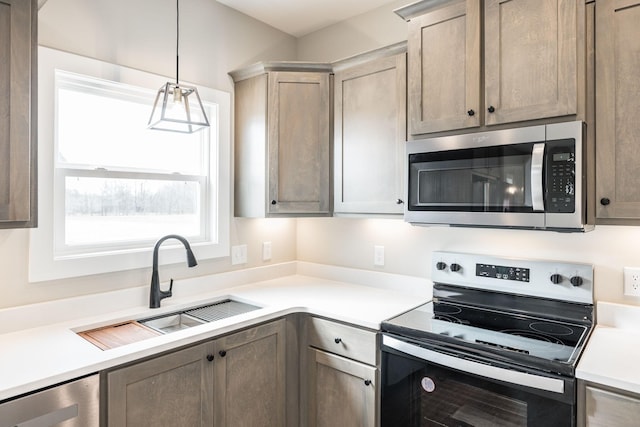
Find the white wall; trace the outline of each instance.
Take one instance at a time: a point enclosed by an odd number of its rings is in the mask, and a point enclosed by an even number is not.
[[[403,41],[407,39],[407,23],[393,12],[393,10],[413,2],[412,0],[395,0],[389,4],[369,12],[349,19],[307,35],[298,39],[297,52],[298,60],[324,62],[332,62],[364,52]]]
[[[387,219],[319,218],[315,219],[299,219],[297,230],[297,260],[431,278],[431,251],[440,250],[486,254],[507,257],[545,259],[590,263],[595,266],[595,296],[597,300],[640,305],[638,298],[625,297],[622,292],[622,270],[624,266],[640,266],[640,254],[638,250],[640,239],[640,227],[597,226],[594,231],[583,233],[563,233],[540,231],[412,226],[402,221]],[[385,266],[374,267],[374,245],[385,246]]]
[[[48,0],[39,12],[39,44],[46,46],[158,74],[175,77],[175,0]],[[180,79],[232,93],[233,84],[228,71],[262,60],[295,60],[296,39],[224,6],[214,0],[182,0],[181,5]],[[9,307],[54,299],[144,285],[150,282],[150,268],[65,280],[37,283],[28,283],[29,230],[0,230],[0,308]],[[260,257],[262,241],[272,241],[273,250],[271,263],[295,260],[296,221],[291,219],[275,220],[234,219],[232,223],[231,244],[247,243],[249,262],[242,266],[231,266],[229,258],[201,262],[192,270],[181,264],[160,268],[161,280],[208,274],[229,270],[264,265]],[[50,215],[45,210],[40,215]]]
[[[427,277],[431,275],[430,267],[431,251],[444,250],[529,258],[551,259],[591,263],[595,266],[595,296],[597,300],[640,305],[640,299],[623,296],[622,278],[624,266],[640,266],[640,227],[598,226],[593,232],[564,234],[552,232],[513,230],[495,230],[439,227],[415,227],[398,220],[386,220],[339,218],[322,219],[299,219],[297,230],[297,256],[298,260]],[[413,1],[399,1],[310,34],[298,40],[298,59],[317,61],[333,61],[405,40],[407,36],[407,24],[391,11]],[[373,267],[373,245],[385,245],[385,267]]]

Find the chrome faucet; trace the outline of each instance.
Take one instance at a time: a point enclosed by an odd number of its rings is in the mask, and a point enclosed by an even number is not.
[[[183,236],[173,235],[167,235],[161,238],[156,242],[153,253],[153,266],[150,293],[150,308],[159,308],[162,299],[167,298],[172,296],[172,291],[173,279],[170,280],[170,287],[168,291],[163,291],[160,289],[158,268],[158,254],[160,245],[166,240],[171,238],[179,240],[185,247],[188,267],[193,267],[197,265],[196,259],[191,249],[189,242]]]

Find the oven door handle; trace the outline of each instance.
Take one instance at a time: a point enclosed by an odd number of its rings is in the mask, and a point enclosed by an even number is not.
[[[382,340],[382,344],[403,353],[450,368],[477,375],[494,380],[498,380],[508,382],[514,384],[560,394],[564,394],[564,381],[560,379],[536,375],[498,367],[484,364],[445,354],[431,350],[402,341],[383,334]]]
[[[543,143],[537,143],[533,145],[531,161],[531,185],[532,207],[534,212],[540,212],[544,211],[543,173],[544,154],[545,144]]]

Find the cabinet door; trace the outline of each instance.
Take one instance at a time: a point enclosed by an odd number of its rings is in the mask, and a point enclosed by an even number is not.
[[[467,0],[424,14],[409,21],[408,50],[408,89],[409,127],[411,135],[479,126],[481,115],[478,111],[480,107],[480,2],[476,0]]]
[[[596,2],[596,199],[597,203],[596,214],[597,219],[640,219],[640,119],[640,81],[638,77],[640,62],[640,0],[609,0]]]
[[[586,400],[585,405],[586,410],[585,419],[585,425],[588,427],[634,427],[638,426],[638,415],[640,412],[640,399],[603,390],[590,386],[586,386],[585,397]]]
[[[329,213],[329,150],[330,146],[329,125],[330,106],[329,101],[329,77],[327,73],[273,72],[269,74],[268,101],[268,145],[269,149],[268,166],[268,188],[269,196],[267,209],[270,214],[306,214]]]
[[[332,427],[336,426],[347,427],[372,427],[376,425],[376,403],[377,372],[376,368],[335,355],[311,348],[309,348],[309,393],[308,397],[309,413],[309,425],[313,427]]]
[[[485,106],[487,125],[575,114],[577,107],[577,38],[576,0],[485,0]]]
[[[215,379],[218,388],[216,394],[215,427],[237,427],[270,426],[279,427],[285,425],[285,320],[280,320],[228,336],[216,341]]]
[[[402,213],[404,148],[406,137],[406,54],[377,59],[335,74],[335,148],[334,153],[335,195],[334,212],[351,213],[374,213],[385,214]]]
[[[213,370],[207,356],[213,354],[213,344],[204,344],[182,350],[110,372],[107,377],[108,385],[108,426],[113,427],[132,427],[151,426],[155,427],[196,426],[211,426],[213,422]]]
[[[32,227],[36,225],[35,139],[36,97],[35,61],[36,55],[36,22],[37,10],[35,1],[27,0],[3,0],[0,4],[0,94],[0,170],[0,228],[17,227]]]

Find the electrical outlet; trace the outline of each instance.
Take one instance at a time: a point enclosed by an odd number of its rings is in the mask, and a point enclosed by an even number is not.
[[[247,244],[232,246],[231,251],[231,261],[232,265],[244,264],[247,263]]]
[[[385,257],[384,252],[384,246],[375,245],[374,248],[374,265],[377,266],[384,266],[385,261],[384,258]]]
[[[624,295],[629,296],[640,296],[640,268],[628,267],[624,267]]]
[[[263,253],[262,257],[263,261],[266,261],[271,260],[272,254],[272,243],[269,241],[265,241],[267,242],[263,242]]]

